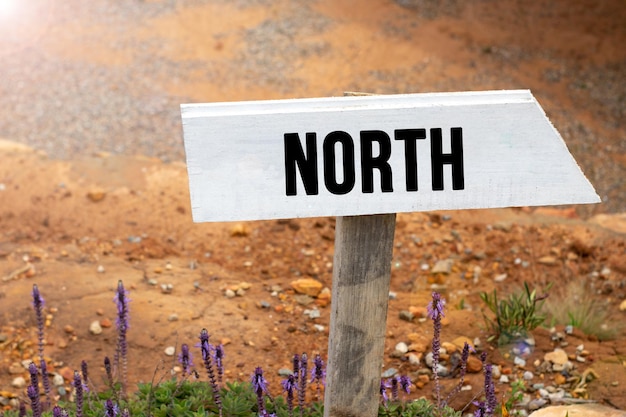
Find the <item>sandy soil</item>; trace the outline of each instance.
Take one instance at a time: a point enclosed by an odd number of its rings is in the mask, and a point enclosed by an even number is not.
[[[131,292],[130,375],[132,382],[168,375],[176,360],[163,354],[165,347],[195,342],[203,326],[226,347],[227,377],[247,380],[255,365],[267,368],[278,393],[278,370],[289,366],[292,353],[327,353],[329,309],[324,298],[302,299],[290,286],[298,278],[314,278],[329,288],[332,284],[334,218],[223,224],[192,224],[177,107],[179,103],[338,95],[347,90],[380,93],[531,88],[602,197],[602,205],[556,209],[515,209],[398,215],[391,286],[397,297],[390,301],[384,366],[415,376],[424,368],[392,354],[397,342],[414,342],[417,354],[431,343],[429,323],[400,320],[400,311],[426,307],[433,282],[440,285],[450,308],[443,340],[478,337],[486,344],[479,292],[495,289],[505,295],[527,281],[539,287],[554,282],[549,300],[560,306],[577,305],[581,291],[606,311],[605,325],[616,332],[613,340],[601,341],[578,330],[568,337],[565,349],[571,355],[581,343],[588,354],[562,388],[574,392],[576,376],[591,368],[599,375],[578,394],[626,410],[626,337],[620,305],[626,298],[625,150],[623,138],[625,9],[620,2],[492,2],[370,1],[365,8],[350,1],[274,2],[261,1],[133,2],[124,13],[116,5],[61,7],[38,1],[19,26],[12,21],[0,28],[12,35],[1,40],[2,69],[0,135],[12,141],[0,145],[0,323],[5,340],[0,342],[0,395],[24,397],[24,390],[10,386],[14,378],[26,372],[9,373],[13,364],[36,356],[35,320],[28,295],[36,282],[44,295],[50,323],[46,329],[46,354],[55,373],[76,369],[84,358],[91,364],[96,383],[102,381],[101,359],[115,351],[113,292],[120,278]],[[534,364],[557,346],[546,329],[536,330],[537,347],[523,370],[488,346],[490,360],[519,376],[526,370],[536,372],[535,381],[555,385],[555,373],[541,373]],[[427,271],[446,258],[454,260],[450,273],[436,276]],[[89,334],[89,323],[100,320],[105,327],[100,335]],[[428,383],[413,396],[431,395],[432,383]],[[225,297],[226,290],[245,288],[242,296]],[[317,307],[321,317],[312,320],[303,311]],[[472,397],[467,392],[454,401],[460,407]],[[469,383],[478,390],[481,375],[472,374]],[[499,396],[505,395],[510,385],[498,384]],[[173,284],[167,295],[160,284]]]

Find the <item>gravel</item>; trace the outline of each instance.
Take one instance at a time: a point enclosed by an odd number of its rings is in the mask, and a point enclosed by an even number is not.
[[[158,53],[166,39],[156,34],[148,38],[128,35],[151,19],[170,14],[183,7],[213,4],[242,8],[273,5],[272,0],[168,0],[91,1],[70,0],[63,2],[43,2],[50,8],[28,14],[25,22],[9,22],[29,28],[38,33],[22,36],[23,28],[0,21],[0,136],[43,150],[52,158],[68,159],[101,151],[123,154],[139,154],[171,161],[184,160],[179,104],[193,101],[190,97],[174,94],[164,88],[188,77],[221,77],[222,88],[254,86],[283,97],[307,94],[307,80],[293,76],[307,58],[313,56],[336,60],[332,45],[315,34],[329,30],[339,23],[314,10],[315,1],[295,0],[284,5],[279,18],[269,18],[250,28],[233,27],[232,31],[245,42],[241,48],[230,51],[234,56],[226,64],[211,60],[173,60]],[[623,211],[626,206],[626,167],[611,156],[626,154],[626,143],[623,139],[626,89],[626,66],[617,63],[608,65],[581,65],[546,51],[532,51],[519,44],[503,48],[485,42],[469,44],[468,48],[477,60],[461,75],[433,78],[431,74],[447,72],[445,66],[436,59],[385,70],[373,69],[367,75],[337,88],[347,90],[383,93],[519,88],[529,80],[517,76],[514,68],[532,58],[554,63],[540,77],[548,84],[566,83],[572,106],[549,108],[556,98],[541,89],[537,95],[591,182],[595,185],[606,204],[581,208],[587,215],[599,211]],[[48,47],[47,40],[79,37],[81,45],[103,45],[132,57],[126,65],[68,58]],[[456,0],[437,2],[429,0],[395,0],[408,14],[408,26],[420,25],[435,17],[463,18],[462,4]],[[77,21],[84,27],[103,25],[119,35],[104,40],[95,38],[101,31],[73,32]],[[576,118],[576,109],[589,104],[589,115],[599,122],[595,128]],[[382,29],[410,37],[407,26],[398,25]],[[336,95],[335,91],[319,91],[317,95]],[[359,39],[354,39],[354,48],[359,48]]]

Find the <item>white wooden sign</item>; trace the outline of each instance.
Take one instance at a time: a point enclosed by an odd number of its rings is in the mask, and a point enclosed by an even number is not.
[[[195,222],[249,220],[324,216],[344,216],[433,210],[597,203],[600,199],[570,154],[564,142],[530,92],[526,90],[345,97],[203,104],[185,104],[181,105],[193,217]]]

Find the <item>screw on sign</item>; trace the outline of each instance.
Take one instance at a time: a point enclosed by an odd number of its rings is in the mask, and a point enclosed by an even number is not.
[[[601,201],[534,97],[526,90],[500,91],[367,96],[202,104],[185,104],[181,106],[193,219],[198,222],[337,216],[325,411],[325,416],[376,416],[383,351],[396,212],[596,203]]]

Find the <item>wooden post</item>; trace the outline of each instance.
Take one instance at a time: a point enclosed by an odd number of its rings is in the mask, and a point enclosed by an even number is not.
[[[324,417],[376,417],[378,412],[380,379],[384,346],[396,214],[338,217],[336,227],[328,360]]]

